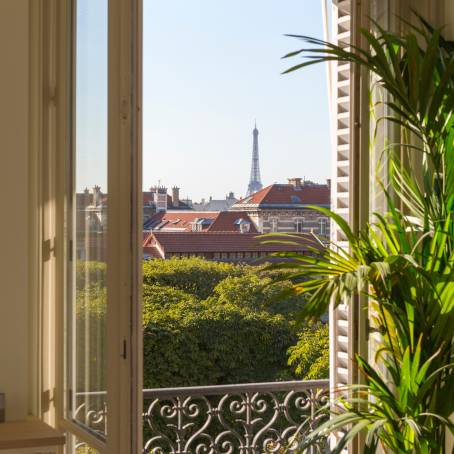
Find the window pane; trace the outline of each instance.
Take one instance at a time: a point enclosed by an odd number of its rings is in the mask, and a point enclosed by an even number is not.
[[[89,445],[82,441],[73,437],[74,439],[74,448],[73,452],[76,454],[99,454],[99,450],[98,452],[95,448],[90,447]]]
[[[69,383],[72,390],[72,401],[70,405],[70,417],[102,437],[106,432],[106,292],[107,188],[107,23],[108,14],[107,0],[77,0],[76,19],[75,80],[75,154],[74,163],[75,167],[74,240],[74,256],[72,273],[73,283],[72,300],[70,304],[69,329],[71,342],[69,347],[70,369]]]

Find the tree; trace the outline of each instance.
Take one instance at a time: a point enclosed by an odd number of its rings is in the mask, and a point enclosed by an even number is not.
[[[145,261],[143,266],[144,284],[152,285],[155,284],[172,287],[194,295],[201,299],[204,299],[211,295],[217,284],[228,276],[240,276],[248,266],[239,266],[226,263],[212,262],[196,257],[182,259],[178,258],[173,258],[166,260],[153,260]]]
[[[291,366],[292,371],[295,376],[304,380],[325,379],[329,377],[329,337],[328,324],[317,323],[302,330],[298,335],[298,341],[296,345],[292,346],[288,349],[288,365]]]
[[[271,278],[266,276],[260,268],[254,270],[246,269],[244,273],[240,276],[230,276],[219,282],[213,291],[212,296],[208,299],[214,304],[233,304],[239,307],[248,308],[252,310],[264,311],[274,314],[280,314],[290,319],[294,319],[294,314],[300,311],[304,304],[304,298],[292,295],[283,299],[281,295],[289,292],[292,288],[292,283],[289,281],[277,282],[272,284]]]
[[[194,302],[183,301],[163,308],[150,303],[144,322],[144,386],[149,388],[234,383],[275,380],[286,368],[286,350],[297,340],[290,324],[282,316],[240,307],[233,304],[214,304],[210,301]]]

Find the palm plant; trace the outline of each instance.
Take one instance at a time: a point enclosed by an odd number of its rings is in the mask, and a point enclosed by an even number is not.
[[[444,453],[446,431],[454,432],[454,425],[449,419],[454,411],[454,194],[454,45],[443,38],[440,32],[419,17],[419,27],[409,25],[409,32],[402,36],[387,31],[375,24],[375,33],[361,30],[371,49],[367,50],[353,46],[348,50],[328,42],[305,36],[292,36],[313,46],[288,54],[285,58],[301,55],[308,58],[286,71],[291,72],[312,64],[334,60],[362,66],[370,71],[386,94],[383,102],[390,113],[384,120],[396,123],[401,129],[402,143],[392,144],[386,148],[390,184],[380,186],[387,200],[388,213],[375,213],[370,223],[358,233],[352,231],[343,219],[329,210],[312,207],[331,217],[343,232],[349,243],[348,250],[333,245],[314,257],[286,253],[284,262],[271,266],[275,268],[296,268],[292,292],[306,295],[307,304],[300,315],[301,319],[318,317],[327,311],[330,302],[337,305],[344,301],[356,301],[352,296],[364,294],[370,299],[375,328],[381,332],[381,344],[374,358],[375,367],[366,358],[356,357],[358,368],[364,375],[364,385],[353,386],[330,404],[331,418],[312,432],[310,436],[298,441],[301,452],[329,433],[344,431],[333,452],[339,452],[359,433],[365,433],[365,453],[373,453],[378,449],[393,453]]]

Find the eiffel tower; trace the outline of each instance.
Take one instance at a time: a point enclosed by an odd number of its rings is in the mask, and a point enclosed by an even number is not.
[[[262,186],[260,174],[259,158],[258,141],[258,135],[259,133],[255,123],[253,131],[253,142],[252,163],[251,167],[250,180],[248,186],[247,192],[247,196],[248,196],[262,189]]]

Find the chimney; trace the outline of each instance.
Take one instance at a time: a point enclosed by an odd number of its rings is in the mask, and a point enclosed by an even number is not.
[[[230,191],[232,192],[229,192],[227,199],[230,199],[231,200],[235,198],[234,196],[234,192]]]
[[[301,183],[302,179],[300,178],[296,178],[296,177],[294,178],[290,178],[288,179],[288,183],[296,188],[301,188],[302,184]]]
[[[94,206],[98,206],[101,205],[101,195],[102,195],[100,186],[95,185],[93,189],[93,204]]]
[[[158,185],[151,188],[150,187],[152,194],[153,192],[153,201],[155,204],[156,208],[156,212],[167,211],[167,188],[163,186]]]
[[[329,177],[326,181],[327,183],[328,189],[331,189],[331,180]]]
[[[172,189],[172,202],[174,207],[178,207],[180,205],[179,190],[181,188],[179,188],[175,186]]]

